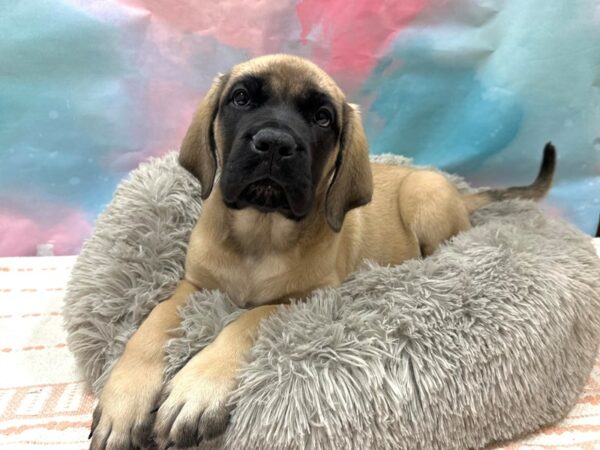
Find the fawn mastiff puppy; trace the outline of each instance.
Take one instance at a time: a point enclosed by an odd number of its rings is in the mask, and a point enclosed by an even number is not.
[[[189,241],[184,277],[171,297],[157,305],[127,344],[124,354],[115,366],[101,394],[92,425],[91,449],[124,449],[148,447],[154,439],[163,448],[170,446],[189,447],[223,432],[229,420],[228,397],[237,384],[235,378],[257,336],[258,324],[289,298],[303,298],[316,288],[340,285],[366,258],[382,264],[398,264],[407,259],[431,254],[445,240],[470,227],[469,212],[492,201],[518,197],[540,199],[550,187],[555,164],[555,150],[547,144],[540,172],[533,185],[468,195],[462,194],[441,174],[427,170],[369,163],[367,142],[357,108],[347,103],[343,93],[329,76],[312,63],[294,56],[275,55],[257,58],[234,67],[230,73],[218,77],[200,105],[181,147],[180,163],[200,180],[204,207]],[[189,295],[200,289],[220,289],[249,310],[221,331],[215,341],[194,356],[163,389],[163,347],[180,321],[177,311]],[[220,166],[220,178],[215,181]]]

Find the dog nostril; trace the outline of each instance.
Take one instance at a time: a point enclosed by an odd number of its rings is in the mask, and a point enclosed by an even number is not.
[[[290,156],[293,154],[293,150],[294,150],[291,146],[283,145],[279,147],[278,151],[281,156]]]
[[[252,140],[253,145],[256,150],[263,152],[269,151],[270,147],[268,140],[258,138],[255,136]]]

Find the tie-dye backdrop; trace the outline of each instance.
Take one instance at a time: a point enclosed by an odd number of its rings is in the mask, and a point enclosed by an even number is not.
[[[394,152],[414,157],[416,163],[433,164],[464,175],[475,184],[512,184],[529,182],[536,171],[544,142],[552,140],[560,151],[558,178],[546,206],[553,214],[563,215],[589,233],[595,229],[600,205],[600,4],[598,0],[493,0],[223,0],[8,0],[0,2],[0,255],[32,255],[38,243],[53,242],[58,255],[77,252],[120,179],[145,159],[178,147],[195,106],[217,72],[227,71],[234,63],[263,53],[288,52],[310,57],[332,74],[354,101],[362,105],[373,153]]]

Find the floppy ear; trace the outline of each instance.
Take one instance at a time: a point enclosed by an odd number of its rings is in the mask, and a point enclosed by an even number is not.
[[[352,209],[365,205],[371,201],[373,191],[372,176],[369,159],[368,144],[358,110],[355,106],[344,104],[343,115],[343,127],[340,139],[340,146],[335,164],[334,174],[326,196],[326,215],[328,223],[334,231],[338,232],[342,227],[346,213]]]
[[[229,75],[221,75],[214,80],[213,84],[195,112],[192,122],[184,138],[179,155],[179,162],[182,166],[199,179],[201,186],[201,199],[206,199],[212,190],[217,167],[217,157],[213,126],[218,110],[219,100]]]

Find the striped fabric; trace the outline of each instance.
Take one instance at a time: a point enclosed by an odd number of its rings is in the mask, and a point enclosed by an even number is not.
[[[61,304],[64,291],[75,257],[35,257],[29,258],[0,258],[0,369],[0,438],[0,450],[42,449],[55,450],[87,450],[87,439],[94,399],[87,391],[84,383],[65,344],[65,333],[62,328]],[[584,391],[576,406],[562,422],[515,443],[494,447],[494,449],[526,450],[543,449],[600,449],[600,356]],[[596,246],[600,255],[600,239],[596,239]]]
[[[0,375],[0,449],[13,450],[40,448],[51,450],[74,450],[87,449],[87,438],[94,398],[87,391],[81,375],[77,373],[73,360],[66,346],[66,336],[63,330],[61,312],[63,294],[75,257],[0,258],[0,365],[3,369]]]

